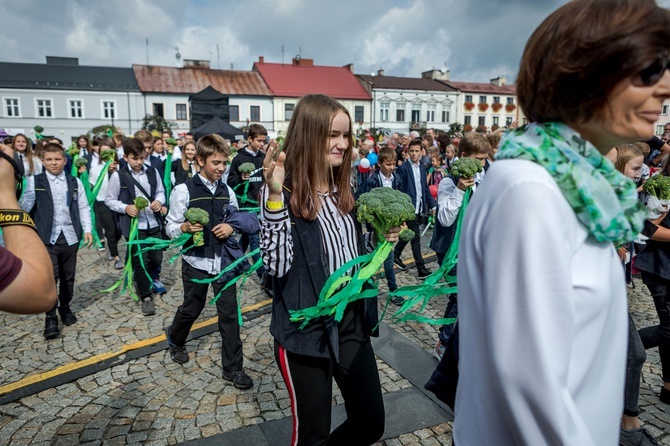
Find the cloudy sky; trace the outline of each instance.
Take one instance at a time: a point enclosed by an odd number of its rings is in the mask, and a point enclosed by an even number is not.
[[[313,58],[316,64],[342,66],[353,62],[356,74],[368,74],[383,67],[386,75],[418,77],[422,71],[445,66],[450,70],[452,80],[485,82],[502,74],[513,83],[524,44],[542,19],[567,0],[201,0],[2,0],[3,17],[0,39],[3,43],[0,61],[44,63],[46,55],[78,57],[81,65],[117,66],[126,67],[147,63],[147,38],[149,64],[175,66],[177,52],[185,59],[210,59],[212,68],[249,70],[260,55],[268,62],[288,62],[300,52],[302,58]],[[659,0],[659,4],[670,7],[670,0]]]

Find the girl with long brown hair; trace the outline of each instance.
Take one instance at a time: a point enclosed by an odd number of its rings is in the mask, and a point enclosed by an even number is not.
[[[41,160],[33,153],[32,145],[28,138],[23,134],[19,133],[13,138],[11,147],[15,152],[24,166],[25,176],[32,176],[41,173],[43,169]]]
[[[378,372],[370,337],[378,335],[375,329],[378,319],[376,299],[360,299],[348,305],[339,323],[332,316],[301,329],[289,319],[289,312],[316,305],[319,294],[329,276],[345,263],[359,256],[363,246],[362,230],[354,215],[354,197],[350,181],[353,140],[350,115],[346,108],[328,96],[316,94],[303,97],[297,105],[288,128],[283,153],[273,142],[269,145],[264,163],[266,185],[261,190],[261,248],[264,266],[273,280],[274,298],[270,331],[275,340],[275,357],[289,392],[293,417],[292,445],[310,444],[372,444],[380,438],[384,429],[384,410]],[[340,389],[345,401],[348,419],[331,433],[331,403],[333,378]],[[400,228],[393,228],[384,238],[395,242]]]

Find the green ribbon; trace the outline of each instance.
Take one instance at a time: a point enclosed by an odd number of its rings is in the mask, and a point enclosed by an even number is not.
[[[77,167],[75,162],[79,157],[79,155],[74,155],[73,157],[72,155],[72,160],[71,175],[74,177],[79,177],[78,171],[78,167]]]
[[[133,280],[132,259],[132,242],[138,239],[138,217],[131,217],[130,231],[127,246],[128,253],[126,263],[123,270],[123,273],[120,279],[115,282],[112,286],[102,291],[103,292],[111,292],[120,286],[122,286],[120,294],[123,295],[129,286],[129,292],[131,296],[135,301],[139,301],[139,298],[134,291],[132,284]],[[139,259],[142,259],[141,255]]]
[[[163,181],[165,189],[165,193],[166,199],[165,203],[169,203],[169,198],[171,193],[172,185],[171,178],[172,152],[168,151],[165,165]]]
[[[93,192],[90,187],[88,170],[81,173],[80,179],[83,185],[87,201],[89,205],[89,209],[91,217],[92,228],[91,232],[93,239],[92,245],[96,247],[103,247],[98,233],[96,227],[96,218],[94,210],[95,196],[96,196]],[[81,239],[79,247],[81,248],[85,246],[85,239]]]
[[[404,296],[408,298],[400,308],[393,316],[394,322],[416,321],[442,325],[455,322],[454,318],[430,319],[420,315],[425,309],[430,299],[434,296],[457,293],[456,277],[447,275],[457,265],[459,242],[464,216],[473,190],[469,187],[465,193],[456,223],[454,238],[440,268],[428,276],[422,284],[402,287],[393,292],[388,293],[388,299],[398,296]],[[416,313],[409,312],[418,306]],[[445,283],[439,283],[442,279]]]

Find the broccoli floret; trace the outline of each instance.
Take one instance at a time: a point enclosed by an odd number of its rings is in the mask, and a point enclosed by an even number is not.
[[[79,148],[74,146],[70,146],[67,151],[70,156],[73,157],[78,156],[80,152],[80,150]]]
[[[74,162],[75,166],[77,169],[83,166],[87,166],[88,165],[88,161],[87,159],[82,157],[78,157]]]
[[[133,203],[138,210],[141,211],[145,209],[149,206],[149,202],[145,197],[139,196],[135,198]]]
[[[474,158],[468,157],[463,157],[465,158],[460,158],[453,163],[450,171],[452,175],[457,176],[468,178],[472,177],[475,173],[483,171],[482,165],[480,161]]]
[[[44,132],[44,128],[42,126],[38,125],[37,124],[34,128],[35,133],[40,134]]]
[[[357,213],[357,217],[360,222],[371,224],[377,235],[378,239],[383,240],[383,235],[391,228],[398,227],[407,220],[413,220],[415,217],[415,209],[410,197],[405,193],[386,187],[377,187],[368,192],[361,194],[356,203]]]
[[[116,157],[116,150],[106,149],[102,151],[100,155],[101,159],[105,162],[114,162]]]
[[[204,226],[208,224],[210,217],[207,211],[200,208],[188,208],[184,213],[184,218],[192,224],[200,224]]]
[[[414,237],[415,236],[415,232],[407,228],[403,228],[399,234],[399,240],[402,241],[410,242]]]
[[[253,163],[249,162],[245,162],[240,165],[238,169],[240,173],[247,173],[249,174],[255,170],[256,170],[256,166]]]
[[[657,174],[652,176],[644,183],[643,188],[644,191],[660,200],[670,200],[670,177],[661,174]]]
[[[169,145],[173,146],[173,147],[177,145],[177,141],[173,138],[169,138],[164,141],[164,142]]]

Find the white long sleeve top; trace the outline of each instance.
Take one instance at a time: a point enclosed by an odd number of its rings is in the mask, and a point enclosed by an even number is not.
[[[459,378],[455,409],[454,439],[457,445],[552,445],[613,446],[618,444],[620,419],[622,414],[628,333],[626,287],[620,263],[612,243],[597,242],[579,222],[555,182],[542,166],[523,160],[499,160],[492,165],[466,211],[463,234],[460,243],[458,276],[460,347]]]

